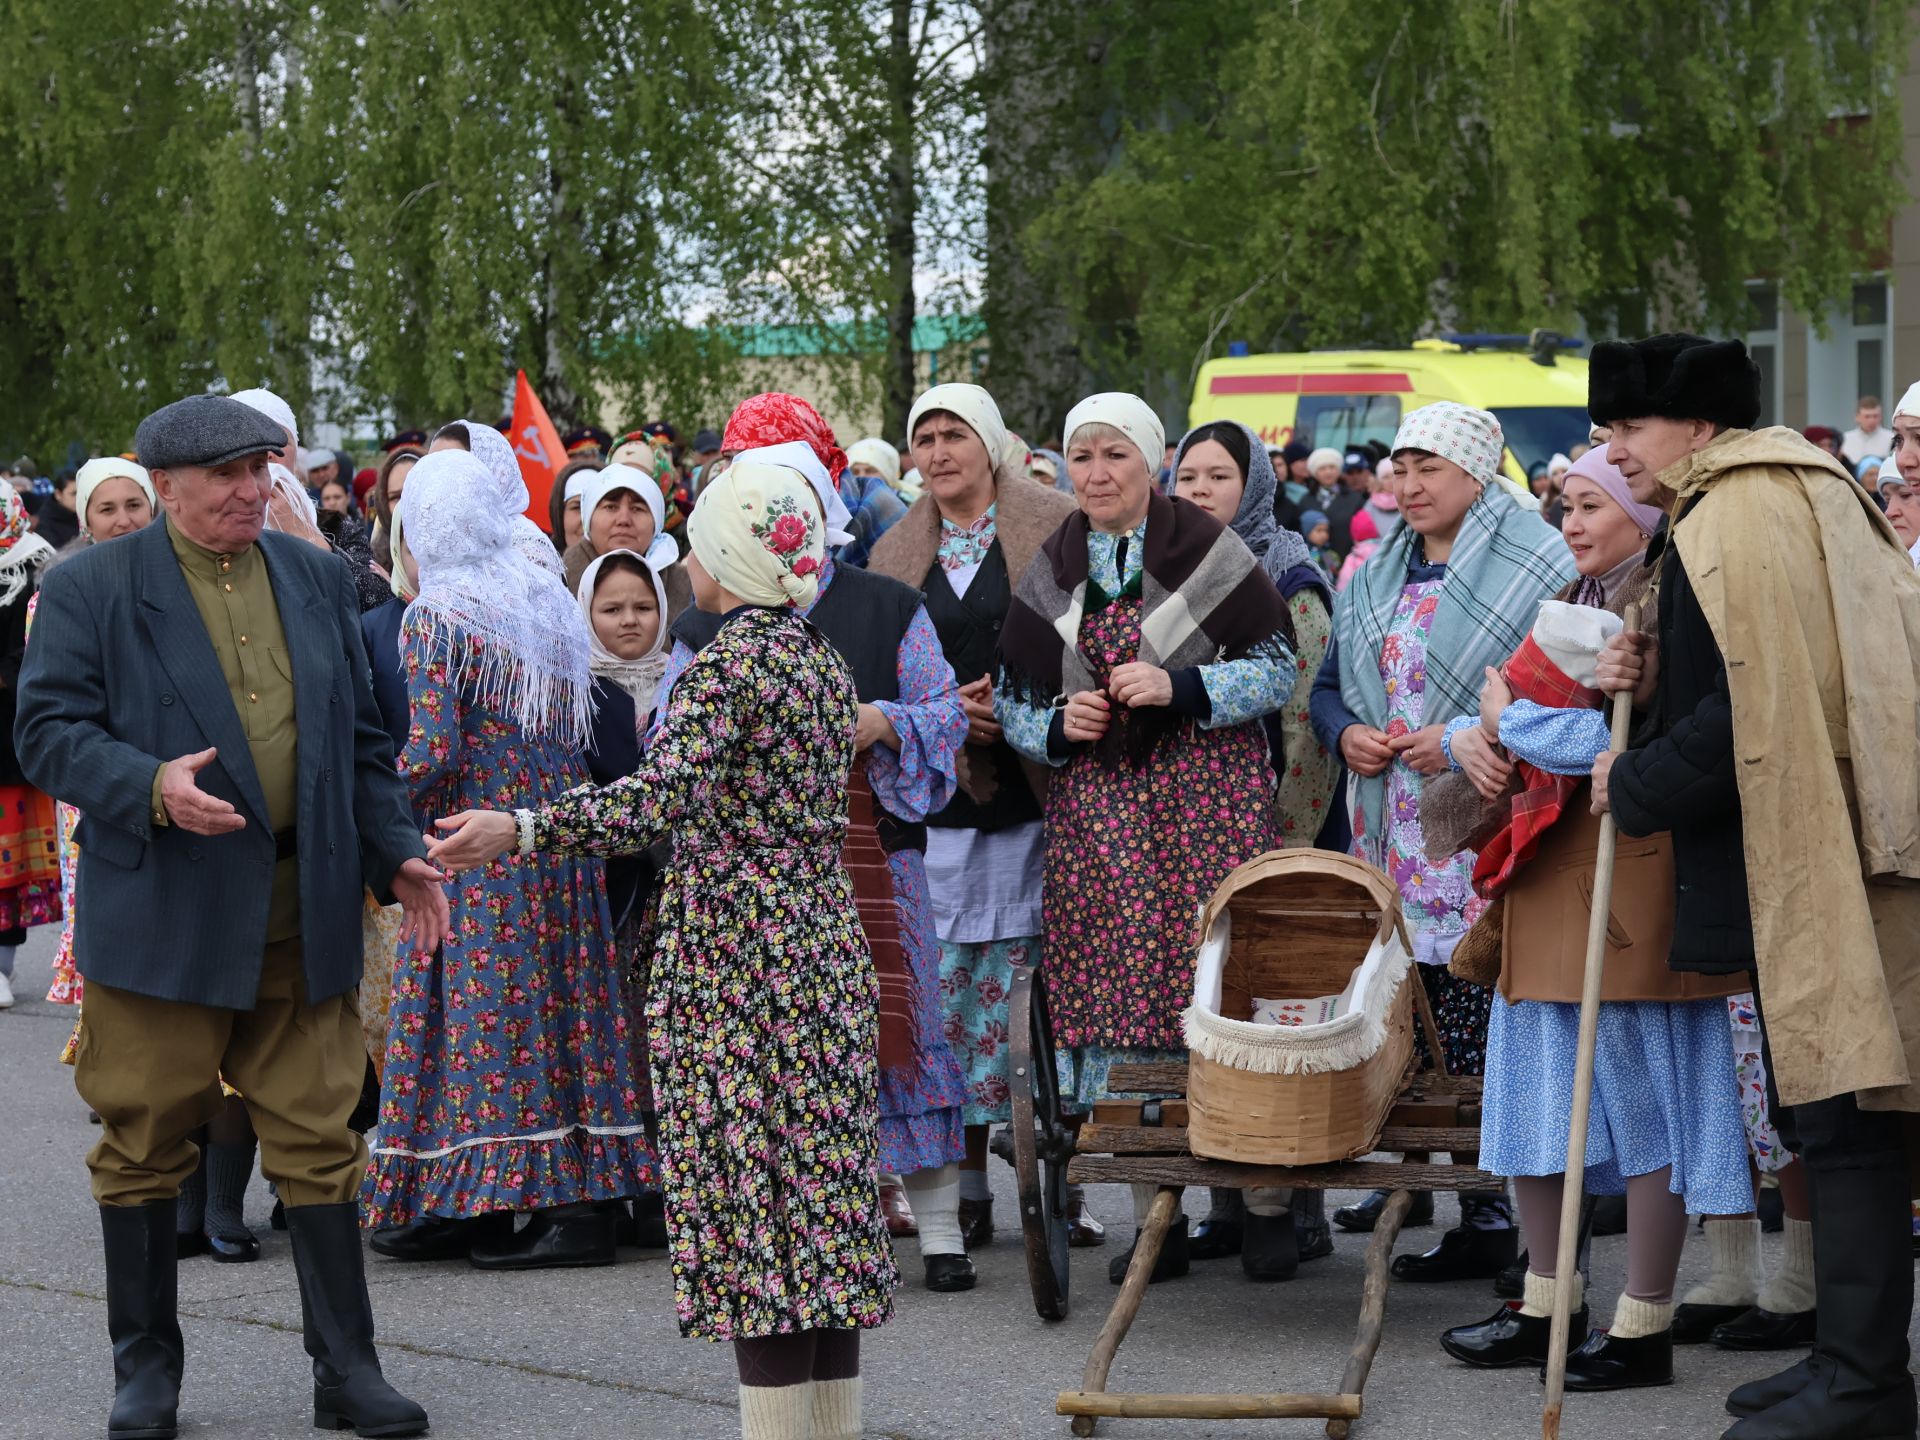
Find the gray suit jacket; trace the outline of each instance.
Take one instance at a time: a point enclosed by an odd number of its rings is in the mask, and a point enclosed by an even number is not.
[[[46,575],[20,680],[14,741],[28,782],[80,810],[75,961],[85,979],[159,998],[234,1009],[251,1009],[257,993],[276,858],[265,801],[240,718],[162,520],[142,531],[89,549]],[[373,696],[351,579],[340,559],[271,532],[260,541],[286,640],[294,679],[298,764],[298,865],[308,999],[314,1002],[354,988],[361,977],[362,884],[390,903],[390,882],[404,860],[425,854]],[[239,832],[209,837],[151,823],[149,804],[155,771],[163,762],[211,747],[219,754],[198,776],[201,788],[232,803],[247,822]]]

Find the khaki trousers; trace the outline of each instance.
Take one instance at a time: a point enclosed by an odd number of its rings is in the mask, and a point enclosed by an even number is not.
[[[198,1147],[188,1137],[211,1119],[220,1103],[220,1077],[242,1095],[258,1137],[263,1169],[288,1207],[346,1202],[356,1197],[368,1157],[364,1142],[346,1124],[360,1095],[368,1053],[351,993],[306,1004],[301,942],[297,938],[267,945],[254,1009],[232,1010],[158,999],[95,983],[87,984],[74,1075],[78,1092],[101,1117],[102,1136],[88,1156],[93,1196],[100,1205],[127,1206],[172,1199],[198,1163]]]

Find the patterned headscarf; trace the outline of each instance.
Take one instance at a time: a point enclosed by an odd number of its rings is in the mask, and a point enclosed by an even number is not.
[[[455,422],[466,432],[468,439],[467,449],[482,465],[492,480],[492,491],[505,514],[512,515],[524,514],[530,503],[530,494],[511,443],[491,425],[470,418]],[[446,435],[448,427],[443,427],[441,434]]]
[[[804,442],[812,449],[834,483],[847,468],[846,456],[836,442],[832,429],[812,405],[800,397],[780,392],[770,392],[752,396],[736,407],[725,428],[721,448],[728,454],[795,441]]]
[[[735,462],[711,483],[687,523],[694,556],[719,585],[747,603],[760,606],[806,609],[815,601],[825,556],[825,528],[808,481],[799,472],[784,466],[756,461]]]
[[[1491,412],[1451,401],[1440,401],[1424,406],[1405,417],[1391,445],[1393,456],[1410,449],[1433,453],[1456,464],[1484,485],[1501,485],[1526,509],[1538,512],[1540,501],[1526,488],[1503,474],[1504,435],[1499,420]]]
[[[550,734],[571,747],[584,746],[590,729],[591,707],[588,633],[577,604],[562,582],[522,555],[514,544],[512,518],[495,507],[474,504],[474,495],[490,485],[486,466],[471,452],[444,451],[423,457],[409,475],[400,506],[409,548],[420,572],[419,594],[407,610],[402,636],[415,636],[448,665],[451,685],[468,684],[482,705],[512,717],[526,734]]]
[[[0,608],[13,603],[28,587],[32,570],[45,565],[55,554],[54,547],[43,537],[32,531],[30,518],[18,493],[11,485],[0,485]]]

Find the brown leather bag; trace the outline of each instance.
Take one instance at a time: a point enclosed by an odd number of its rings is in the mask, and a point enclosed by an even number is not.
[[[1600,821],[1590,810],[1590,786],[1583,782],[1506,892],[1499,991],[1509,1001],[1529,1000],[1579,1004],[1583,988],[1586,940],[1592,908]],[[1670,836],[1663,833],[1648,838],[1618,837],[1602,993],[1602,1000],[1675,1002],[1729,996],[1752,988],[1749,975],[1717,976],[1672,971],[1667,964],[1674,929],[1675,887]]]

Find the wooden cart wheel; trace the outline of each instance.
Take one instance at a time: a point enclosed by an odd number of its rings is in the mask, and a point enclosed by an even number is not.
[[[1049,1322],[1066,1319],[1069,1306],[1069,1237],[1066,1170],[1074,1150],[1074,1134],[1064,1121],[1045,984],[1040,972],[1024,967],[1014,968],[1009,996],[1010,1070],[1012,1119],[1010,1128],[1030,1286],[1038,1315]]]

